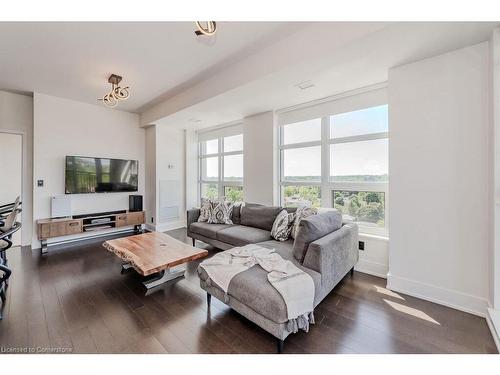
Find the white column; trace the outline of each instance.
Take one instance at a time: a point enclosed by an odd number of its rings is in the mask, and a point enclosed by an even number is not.
[[[270,205],[278,205],[277,166],[277,122],[274,112],[267,112],[248,117],[243,120],[244,142],[244,187],[245,201],[255,203]]]
[[[157,185],[156,162],[156,125],[153,125],[146,128],[145,157],[146,162],[145,191],[145,200],[146,222],[147,229],[153,230],[156,228],[157,218]]]
[[[198,179],[199,174],[198,167],[198,138],[196,132],[193,130],[185,130],[185,140],[186,144],[185,148],[186,152],[185,158],[186,164],[186,179],[185,183],[186,189],[186,210],[195,207],[199,207],[199,195],[200,197]]]

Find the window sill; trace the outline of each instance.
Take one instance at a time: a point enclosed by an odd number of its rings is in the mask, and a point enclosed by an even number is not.
[[[390,241],[388,235],[380,235],[365,233],[360,232],[359,235],[360,238],[363,238],[376,240],[386,242]]]

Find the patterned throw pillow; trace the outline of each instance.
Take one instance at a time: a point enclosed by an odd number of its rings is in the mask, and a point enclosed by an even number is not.
[[[295,218],[293,224],[291,232],[291,237],[295,239],[296,236],[298,231],[299,225],[301,220],[309,216],[314,215],[318,213],[318,211],[316,208],[308,206],[302,206],[297,209],[297,210],[295,214]]]
[[[289,238],[292,227],[294,217],[294,213],[288,213],[284,208],[277,216],[273,224],[271,232],[271,236],[276,240],[281,241],[285,241]]]
[[[200,222],[207,222],[210,214],[211,208],[211,201],[208,199],[202,198],[201,201],[200,214],[197,221]]]
[[[211,208],[207,223],[210,224],[233,224],[232,220],[231,220],[233,205],[231,202],[217,201],[213,201],[211,204]]]

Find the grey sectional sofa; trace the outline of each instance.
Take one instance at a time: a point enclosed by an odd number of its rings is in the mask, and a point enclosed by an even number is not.
[[[291,261],[313,279],[315,287],[314,307],[318,305],[344,276],[351,271],[358,260],[358,229],[356,224],[343,224],[340,213],[335,210],[317,214],[301,220],[296,240],[292,239],[282,242],[273,240],[270,233],[275,217],[283,208],[250,204],[233,210],[233,225],[198,223],[200,209],[192,209],[187,212],[187,233],[193,240],[193,247],[196,239],[223,250],[252,243],[256,243],[267,248],[272,248],[284,258]],[[201,287],[206,291],[208,304],[212,295],[276,337],[278,341],[278,352],[282,352],[284,339],[293,332],[287,323],[287,309],[283,299],[267,280],[267,274],[260,266],[255,266],[237,275],[231,281],[227,295],[216,285],[212,284],[204,270],[199,266],[198,271]]]

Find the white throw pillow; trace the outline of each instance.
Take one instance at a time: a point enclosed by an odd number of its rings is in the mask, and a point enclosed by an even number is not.
[[[210,214],[211,207],[211,203],[209,199],[202,198],[201,201],[200,214],[197,221],[200,222],[207,222]]]
[[[233,224],[232,220],[231,220],[233,205],[231,202],[225,201],[211,201],[211,208],[208,219],[207,223],[212,224]]]
[[[284,208],[277,216],[273,224],[271,232],[271,236],[276,240],[281,241],[285,241],[289,238],[294,218],[294,213],[288,213]]]

